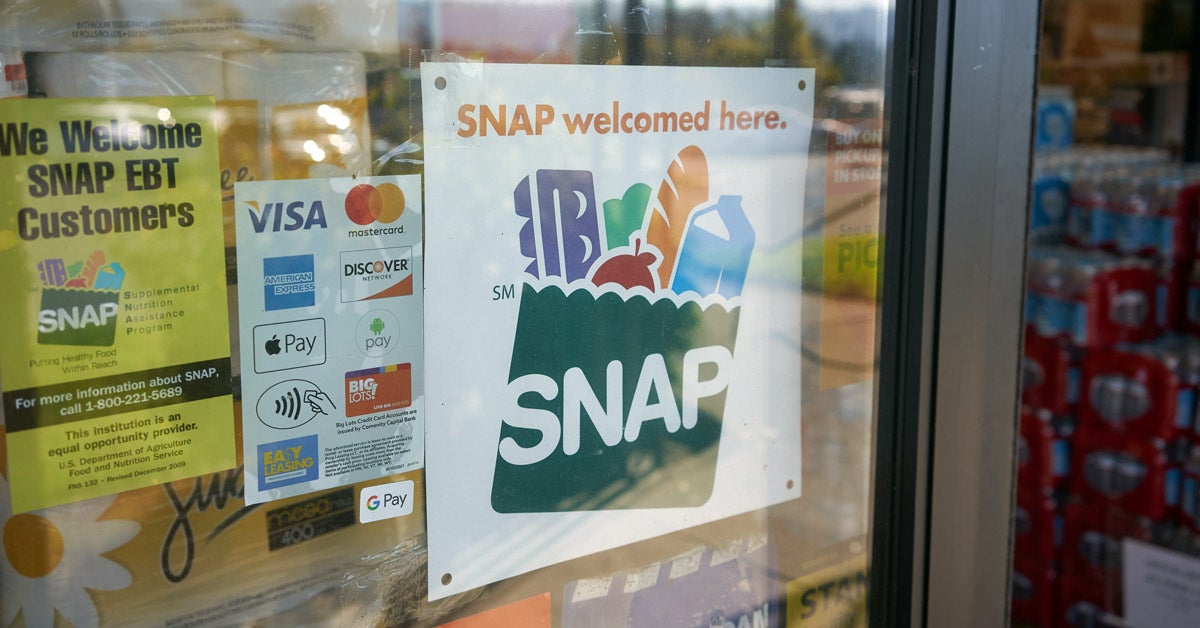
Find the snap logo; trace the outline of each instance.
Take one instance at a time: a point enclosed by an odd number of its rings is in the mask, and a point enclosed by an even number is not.
[[[359,522],[366,523],[413,514],[415,485],[412,480],[404,480],[363,488],[360,493]]]
[[[730,385],[742,290],[756,236],[737,195],[710,195],[706,157],[700,147],[688,146],[670,164],[655,201],[651,202],[649,185],[635,182],[621,197],[598,205],[591,171],[541,170],[519,182],[514,191],[515,213],[526,221],[519,232],[519,253],[527,259],[510,364],[491,495],[492,509],[503,513],[702,506],[711,496],[726,399]],[[640,491],[629,489],[653,472],[661,482],[687,490]],[[688,466],[673,464],[686,457]]]
[[[86,259],[69,263],[60,258],[45,259],[38,263],[39,275],[42,283],[41,304],[37,320],[37,343],[45,345],[110,346],[114,344],[119,312],[119,291],[125,279],[125,271],[119,262],[109,262],[104,251],[95,250]],[[126,333],[137,333],[137,327],[129,327]]]

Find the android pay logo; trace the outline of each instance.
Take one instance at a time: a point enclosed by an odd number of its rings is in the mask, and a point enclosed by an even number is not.
[[[532,277],[522,288],[507,385],[507,403],[498,410],[502,420],[491,497],[493,510],[504,513],[702,506],[711,496],[738,326],[741,293],[756,236],[736,196],[709,194],[707,160],[699,147],[688,146],[669,163],[655,199],[648,184],[634,183],[619,197],[597,204],[591,171],[541,170],[519,182],[514,192],[516,213],[527,221],[520,233],[519,252],[530,260],[524,271]]]
[[[370,357],[381,357],[389,353],[396,348],[399,342],[400,323],[396,316],[389,311],[380,309],[369,311],[360,318],[355,327],[355,346],[363,354]]]

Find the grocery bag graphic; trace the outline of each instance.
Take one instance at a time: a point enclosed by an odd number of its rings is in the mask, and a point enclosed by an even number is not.
[[[740,314],[740,295],[756,237],[736,195],[710,196],[706,158],[699,147],[687,146],[671,161],[654,203],[641,182],[634,183],[622,197],[597,204],[592,172],[579,170],[540,170],[519,182],[514,189],[514,211],[525,221],[518,235],[520,254],[529,260],[522,289],[506,390],[514,403],[501,428],[491,495],[492,509],[502,513],[703,506],[711,496]],[[643,490],[647,481],[673,490]]]
[[[38,320],[38,343],[46,345],[110,346],[114,343],[119,310],[119,290],[124,282],[125,272],[119,262],[108,262],[103,251],[95,250],[86,259],[68,264],[61,258],[46,259],[38,264],[39,275],[43,285]]]

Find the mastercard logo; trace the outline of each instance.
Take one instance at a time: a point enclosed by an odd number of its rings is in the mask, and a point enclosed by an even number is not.
[[[345,202],[345,212],[349,219],[359,225],[368,225],[374,222],[385,223],[392,223],[401,216],[405,208],[405,197],[403,191],[396,185],[389,183],[384,183],[377,186],[366,184],[359,184],[352,188],[347,194]]]

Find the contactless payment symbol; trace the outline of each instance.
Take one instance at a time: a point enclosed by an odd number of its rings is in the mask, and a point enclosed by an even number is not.
[[[380,357],[395,349],[399,342],[400,323],[396,316],[387,310],[370,310],[360,318],[355,328],[355,345],[361,353],[370,357]]]
[[[348,218],[358,225],[368,225],[374,222],[391,223],[397,220],[403,213],[406,201],[403,191],[393,183],[384,183],[376,186],[368,184],[360,184],[355,186],[347,193],[345,201],[345,211]]]
[[[267,389],[260,397],[256,405],[256,415],[263,424],[276,429],[290,429],[304,425],[319,415],[330,416],[336,407],[331,398],[315,384],[306,380],[292,379],[278,382]]]

